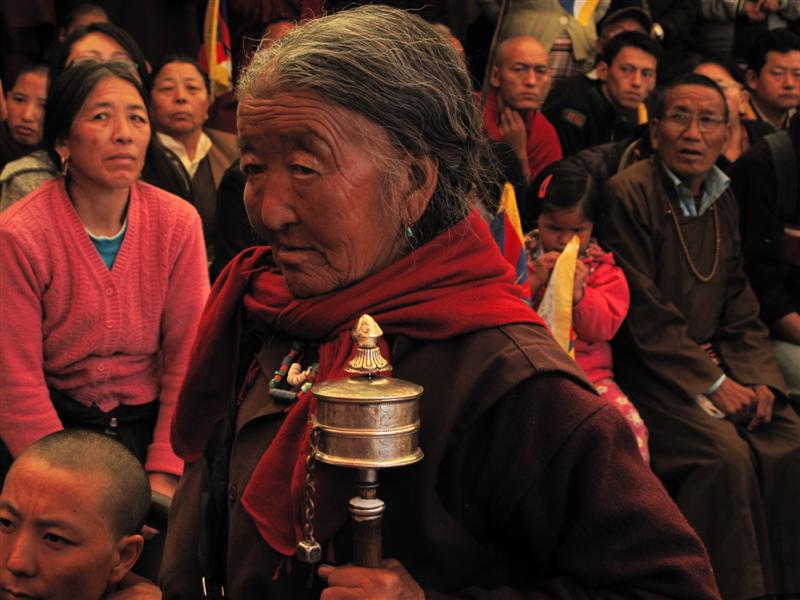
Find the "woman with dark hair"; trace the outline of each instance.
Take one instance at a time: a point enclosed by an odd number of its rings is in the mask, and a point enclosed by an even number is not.
[[[110,23],[92,23],[74,31],[67,38],[56,54],[51,69],[51,80],[55,79],[65,68],[86,60],[128,62],[133,68],[141,86],[148,93],[150,81],[148,64],[140,48],[129,34],[119,27]],[[6,208],[23,196],[37,188],[41,183],[55,176],[59,170],[44,152],[38,152],[23,159],[24,163],[10,162],[8,172],[4,174],[4,181],[0,209]],[[143,180],[188,200],[192,198],[188,175],[175,155],[163,148],[155,137],[149,143],[141,176]]]
[[[190,177],[194,203],[201,215],[210,261],[214,258],[212,250],[215,237],[215,215],[217,190],[226,169],[238,158],[238,149],[235,136],[229,133],[205,128],[210,102],[210,86],[208,78],[198,63],[189,57],[174,55],[167,57],[153,69],[152,76],[151,102],[158,140],[179,158]]]
[[[146,95],[135,72],[126,63],[86,61],[65,70],[54,79],[46,109],[44,136],[46,149],[62,173],[0,214],[0,270],[4,276],[3,303],[5,315],[0,333],[0,359],[5,373],[0,386],[0,438],[14,456],[35,440],[62,427],[89,427],[117,436],[144,462],[155,490],[169,494],[182,470],[182,462],[172,451],[167,434],[191,344],[209,287],[200,220],[193,206],[139,179],[152,130]]]
[[[2,86],[0,82],[0,171],[10,162],[35,150],[41,143],[45,101],[47,96],[48,75],[49,71],[45,64],[29,64],[21,70],[3,98]]]

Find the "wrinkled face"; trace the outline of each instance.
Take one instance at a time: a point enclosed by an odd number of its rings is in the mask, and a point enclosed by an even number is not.
[[[104,595],[109,584],[118,581],[125,573],[117,574],[114,569],[118,559],[117,546],[112,530],[101,504],[106,483],[95,475],[62,470],[36,458],[27,457],[14,464],[8,475],[0,497],[0,600],[31,598],[53,600],[98,600]]]
[[[549,88],[550,80],[548,65],[548,53],[538,41],[532,38],[522,37],[513,39],[502,46],[491,74],[491,85],[497,89],[500,108],[508,106],[518,111],[538,110],[544,102]]]
[[[207,119],[210,102],[203,78],[193,64],[174,62],[166,65],[162,68],[153,82],[153,88],[151,94],[154,120],[158,129],[170,135],[178,135],[196,132],[201,129]]]
[[[540,241],[545,252],[553,251],[562,252],[574,235],[578,235],[580,243],[580,251],[584,252],[591,238],[594,224],[586,217],[581,209],[577,208],[566,209],[549,212],[543,212],[539,217],[537,222],[539,230]]]
[[[68,65],[74,62],[80,62],[86,60],[109,61],[123,61],[132,63],[132,60],[128,53],[112,38],[102,33],[96,32],[92,32],[82,37],[72,44],[66,63]]]
[[[100,81],[87,98],[72,125],[67,139],[57,144],[56,149],[61,157],[69,159],[70,176],[77,183],[89,183],[104,189],[128,188],[139,176],[143,166],[146,149],[151,135],[150,123],[144,101],[134,86],[127,81],[114,77],[109,77]]]
[[[614,105],[629,110],[636,109],[640,103],[646,99],[655,86],[657,61],[656,57],[647,53],[636,47],[626,46],[615,56],[610,66],[601,61],[597,67],[598,78],[604,82],[603,87],[604,91]]]
[[[800,105],[800,51],[792,51],[785,53],[769,51],[765,64],[757,75],[750,69],[747,74],[748,84],[752,92],[759,102],[777,111],[785,111]]]
[[[248,95],[240,100],[237,118],[242,153],[241,167],[246,176],[245,204],[252,227],[272,246],[275,259],[291,292],[299,297],[322,294],[358,281],[390,264],[399,254],[399,233],[403,226],[393,199],[385,199],[382,188],[385,178],[373,155],[392,155],[388,137],[382,129],[361,115],[333,104],[310,92],[293,92],[261,100]]]
[[[7,126],[13,138],[19,143],[31,146],[41,143],[48,80],[46,75],[35,72],[29,72],[18,77],[12,89],[8,92],[6,100],[7,108]]]
[[[726,146],[729,136],[729,126],[724,123],[724,108],[723,99],[716,90],[701,85],[680,85],[668,91],[665,100],[664,117],[651,120],[651,141],[658,154],[665,163],[684,183],[691,190],[695,191]]]
[[[694,73],[703,75],[711,79],[717,83],[724,92],[729,113],[732,117],[743,114],[745,112],[748,99],[748,94],[736,80],[732,77],[728,71],[718,64],[709,63],[699,65],[694,69]]]

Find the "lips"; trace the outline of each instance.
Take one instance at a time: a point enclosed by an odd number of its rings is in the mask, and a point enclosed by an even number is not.
[[[35,137],[37,133],[34,129],[24,126],[17,126],[13,128],[13,132],[17,134],[18,136],[23,137]]]
[[[37,596],[27,594],[23,592],[9,589],[3,589],[2,592],[2,600],[7,600],[13,598],[22,598],[33,599]]]
[[[677,149],[677,154],[684,158],[691,160],[702,158],[704,155],[704,153],[698,149],[688,148]]]

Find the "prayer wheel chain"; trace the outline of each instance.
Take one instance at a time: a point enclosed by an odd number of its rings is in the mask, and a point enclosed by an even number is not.
[[[314,471],[316,466],[315,453],[319,436],[319,429],[313,427],[310,437],[310,447],[306,462],[306,498],[303,516],[303,525],[304,539],[297,544],[297,556],[302,562],[311,563],[318,563],[321,558],[321,547],[314,537],[313,519],[315,514],[315,505],[314,498],[315,494]]]

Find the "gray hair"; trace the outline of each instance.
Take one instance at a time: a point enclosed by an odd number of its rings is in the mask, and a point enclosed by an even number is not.
[[[444,231],[467,215],[474,199],[485,200],[492,194],[489,187],[496,178],[496,164],[482,129],[482,117],[472,91],[471,81],[462,61],[442,35],[419,17],[401,10],[383,6],[363,6],[311,21],[290,32],[271,47],[258,52],[239,80],[237,95],[263,98],[300,89],[313,91],[329,101],[366,117],[385,131],[398,156],[382,157],[386,175],[402,172],[402,159],[429,157],[437,167],[437,184],[426,211],[414,226],[416,242],[423,243]],[[421,182],[424,176],[420,167],[412,161],[411,174],[412,183]],[[395,178],[385,177],[390,185]]]

